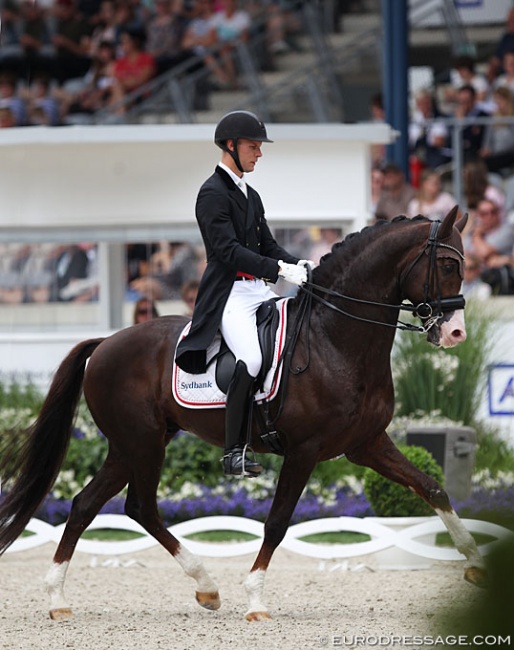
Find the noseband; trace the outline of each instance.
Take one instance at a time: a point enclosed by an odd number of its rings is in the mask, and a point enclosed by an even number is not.
[[[461,294],[445,298],[441,298],[439,277],[437,263],[437,248],[443,248],[451,251],[456,254],[459,260],[459,270],[461,277],[464,260],[464,254],[453,246],[437,241],[437,233],[441,224],[441,221],[434,221],[431,225],[427,242],[400,278],[400,287],[402,288],[412,270],[425,254],[429,256],[424,287],[424,300],[416,306],[406,303],[395,305],[358,299],[315,284],[310,281],[312,271],[308,269],[309,280],[299,288],[307,295],[314,298],[332,310],[358,321],[390,327],[397,329],[426,333],[443,318],[445,312],[453,311],[465,308],[465,299]],[[330,297],[345,299],[356,303],[407,311],[420,318],[423,326],[418,326],[400,321],[396,324],[359,317],[338,307],[328,300],[317,294],[314,290],[321,291]],[[435,286],[436,296],[434,300],[430,298],[430,281],[432,277]]]

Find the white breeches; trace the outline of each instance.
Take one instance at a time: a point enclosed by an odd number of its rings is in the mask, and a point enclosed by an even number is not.
[[[245,281],[235,281],[224,310],[220,327],[221,332],[229,348],[234,354],[237,361],[241,360],[245,362],[249,374],[253,377],[257,376],[263,363],[258,338],[256,320],[256,312],[261,304],[268,299],[278,297],[263,280],[258,279]]]

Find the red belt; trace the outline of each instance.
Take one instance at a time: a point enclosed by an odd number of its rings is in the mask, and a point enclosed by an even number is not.
[[[237,272],[236,275],[235,281],[255,280],[256,279],[253,275],[242,272]]]

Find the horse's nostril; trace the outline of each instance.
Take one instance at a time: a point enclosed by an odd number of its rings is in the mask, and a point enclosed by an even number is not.
[[[452,337],[456,340],[462,342],[466,340],[467,336],[465,331],[461,329],[456,329],[452,331]]]

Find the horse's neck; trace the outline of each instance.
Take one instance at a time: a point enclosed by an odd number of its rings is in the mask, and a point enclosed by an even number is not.
[[[343,255],[335,264],[337,271],[332,273],[331,282],[325,281],[323,285],[335,292],[362,300],[381,304],[385,306],[364,304],[338,298],[328,298],[331,303],[355,317],[345,316],[322,304],[318,304],[314,312],[313,329],[322,331],[331,343],[335,354],[356,357],[377,355],[381,358],[389,357],[396,332],[394,326],[398,321],[399,311],[393,307],[401,303],[399,260],[404,259],[408,251],[416,249],[411,237],[397,237],[394,228],[372,241],[358,254],[351,255],[346,261]]]

